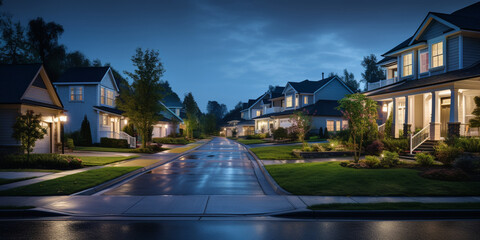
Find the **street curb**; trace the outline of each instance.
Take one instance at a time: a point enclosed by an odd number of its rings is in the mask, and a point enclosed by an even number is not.
[[[55,217],[64,216],[68,216],[70,215],[66,214],[59,212],[52,211],[48,211],[37,209],[23,209],[25,210],[17,209],[13,209],[11,210],[0,210],[0,218],[15,218],[36,217]]]
[[[263,174],[268,183],[269,183],[275,192],[280,195],[293,195],[287,191],[280,186],[278,184],[268,172],[265,168],[262,161],[245,145],[239,142],[234,140],[236,142],[243,146],[248,152],[255,160],[259,166],[261,171]]]
[[[117,178],[113,179],[101,184],[91,188],[83,190],[79,192],[70,195],[70,196],[85,195],[91,195],[106,189],[114,185],[127,179],[151,170],[161,165],[166,164],[175,160],[203,146],[211,141],[211,140],[208,141],[196,147],[179,154],[164,162],[158,162],[148,166],[136,170],[123,175]]]
[[[360,219],[364,220],[381,219],[454,219],[480,219],[480,209],[467,209],[455,210],[450,210],[302,210],[270,215],[275,217],[292,218],[301,218],[324,219]]]

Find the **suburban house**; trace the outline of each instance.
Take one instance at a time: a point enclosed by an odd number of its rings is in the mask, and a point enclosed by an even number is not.
[[[475,106],[473,98],[480,95],[480,3],[476,3],[449,14],[429,12],[413,35],[382,55],[384,58],[377,63],[386,71],[387,79],[372,83],[368,83],[368,91],[363,93],[380,103],[381,124],[385,123],[388,116],[393,115],[392,134],[396,137],[413,133],[412,144],[414,148],[428,140],[439,140],[449,136],[467,136],[478,135],[478,129],[469,128],[469,120],[473,117],[472,112]],[[379,129],[383,131],[385,125],[380,125]]]
[[[68,114],[69,121],[65,125],[65,132],[72,132],[80,130],[84,115],[89,120],[92,133],[92,142],[99,143],[102,137],[121,139],[126,139],[131,147],[135,147],[136,143],[135,138],[122,131],[123,127],[128,124],[128,119],[122,116],[123,112],[115,107],[115,100],[119,93],[119,89],[118,84],[114,77],[110,67],[79,67],[68,69],[54,84]]]
[[[254,120],[247,120],[241,119],[243,120],[235,120],[229,121],[228,120],[227,125],[220,127],[222,128],[221,130],[222,134],[226,136],[227,137],[232,137],[234,132],[236,132],[236,137],[242,136],[246,136],[255,134],[254,128],[255,122]]]
[[[161,102],[162,106],[163,104],[164,109],[161,113],[161,119],[153,127],[152,137],[157,138],[166,137],[174,133],[179,133],[181,125],[183,125],[183,121],[182,118],[176,113],[180,114],[180,109],[178,108],[173,108],[173,112],[172,109],[171,105],[166,105],[165,103]]]
[[[280,127],[289,128],[292,124],[289,117],[296,111],[302,111],[307,115],[312,116],[312,132],[318,133],[319,128],[327,128],[328,131],[339,131],[347,127],[348,122],[344,120],[341,112],[335,109],[338,105],[338,101],[348,94],[354,93],[338,76],[334,76],[315,81],[306,80],[299,82],[288,82],[285,87],[277,87],[270,89],[267,93],[263,95],[261,103],[262,108],[255,113],[255,133],[270,133],[275,129]]]
[[[46,128],[47,132],[43,139],[37,140],[33,151],[35,153],[51,153],[56,152],[56,145],[61,142],[60,125],[60,117],[63,113],[63,105],[52,84],[43,66],[38,64],[12,65],[0,65],[0,80],[3,86],[0,90],[0,122],[2,123],[0,127],[0,151],[4,153],[9,152],[15,152],[19,150],[20,143],[12,137],[13,131],[12,127],[20,114],[25,114],[28,110],[32,110],[36,114],[41,114],[41,125]]]

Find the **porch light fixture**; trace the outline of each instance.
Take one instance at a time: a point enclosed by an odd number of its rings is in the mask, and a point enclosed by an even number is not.
[[[387,104],[385,103],[384,102],[382,109],[383,112],[387,112],[388,110]]]
[[[54,117],[53,120],[54,122],[58,122],[59,121],[58,117]]]
[[[60,115],[59,118],[60,122],[64,122],[63,123],[67,121],[67,116],[65,115]]]
[[[65,142],[64,125],[64,124],[67,120],[67,116],[63,114],[61,115],[60,115],[58,119],[57,118],[57,122],[59,120],[60,121],[61,129],[61,136],[62,150],[62,154],[64,154]]]
[[[128,120],[126,118],[124,121],[125,125],[129,124],[128,123]]]

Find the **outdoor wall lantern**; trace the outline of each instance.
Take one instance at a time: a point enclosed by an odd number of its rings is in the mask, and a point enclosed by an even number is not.
[[[61,138],[62,150],[62,154],[64,154],[65,142],[64,125],[64,124],[67,120],[67,116],[63,114],[62,115],[61,114],[57,120],[58,121],[60,121],[61,127]]]
[[[387,109],[387,105],[388,104],[384,103],[382,109],[383,112],[387,112],[388,108]]]

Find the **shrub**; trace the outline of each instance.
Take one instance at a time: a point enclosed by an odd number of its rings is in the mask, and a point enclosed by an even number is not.
[[[399,154],[395,152],[385,151],[381,154],[383,155],[380,161],[381,161],[381,165],[384,167],[393,167],[399,164]]]
[[[328,130],[326,127],[324,130],[323,136],[324,135],[323,137],[326,139],[328,139],[330,137],[329,134]]]
[[[134,149],[130,152],[135,153],[148,153],[150,154],[159,152],[164,150],[161,146],[154,144],[156,145],[149,145],[145,148],[140,148]]]
[[[65,133],[65,137],[66,139],[70,138],[73,139],[74,145],[80,146],[78,145],[82,142],[81,141],[80,131],[73,131],[75,132]]]
[[[287,129],[283,128],[284,127],[280,127],[276,129],[273,132],[273,139],[275,140],[279,140],[288,138],[288,133]]]
[[[443,164],[447,166],[451,166],[455,160],[456,157],[460,155],[463,151],[463,149],[452,146],[450,146],[443,142],[441,142],[435,146],[435,155],[438,161],[443,163]]]
[[[298,140],[298,132],[294,131],[290,131],[288,134],[288,139],[289,139],[293,141],[294,141]]]
[[[155,143],[166,144],[179,144],[184,145],[189,143],[192,142],[187,139],[182,137],[178,138],[170,137],[164,137],[162,138],[154,138],[151,140]]]
[[[325,149],[321,144],[315,143],[313,144],[312,145],[312,149],[317,152],[324,152],[325,150]]]
[[[467,172],[475,173],[480,171],[480,155],[472,153],[464,153],[457,157],[454,163],[454,166],[463,170]]]
[[[71,149],[71,150],[75,149],[75,147],[74,142],[72,138],[67,138],[65,143],[67,148]]]
[[[293,155],[299,158],[301,158],[301,154],[299,154],[303,151],[300,149],[293,149],[292,152]]]
[[[80,143],[77,145],[84,146],[91,146],[92,144],[92,138],[89,120],[88,119],[86,115],[85,115],[81,125],[80,134]]]
[[[266,138],[266,134],[262,134],[264,133],[260,134],[248,135],[247,134],[246,139],[262,139]]]
[[[432,169],[424,172],[420,174],[421,176],[426,178],[438,180],[453,181],[467,181],[471,179],[469,177],[463,170],[459,169]]]
[[[118,139],[102,137],[100,141],[100,146],[103,147],[123,148],[127,148],[129,147],[128,143],[126,139]]]
[[[461,148],[466,152],[480,152],[480,138],[455,138],[454,141],[454,146],[460,148]]]
[[[320,139],[324,139],[325,137],[324,136],[323,127],[320,127],[319,131],[318,132],[318,136]]]
[[[52,154],[31,154],[29,159],[27,159],[26,155],[10,155],[2,156],[0,160],[0,168],[12,169],[17,168],[23,169],[27,168],[42,169],[57,169],[62,170],[71,169],[75,169],[83,167],[82,161],[78,158],[73,156],[66,155]]]
[[[384,150],[388,150],[387,151],[399,153],[407,150],[408,148],[408,140],[406,139],[394,139],[386,138],[382,140],[382,142],[384,145]]]
[[[384,146],[384,145],[380,140],[376,140],[371,143],[371,144],[367,146],[365,150],[366,154],[370,155],[374,155],[378,156],[382,153]]]
[[[425,153],[419,153],[415,155],[416,162],[421,166],[425,166],[424,167],[428,166],[432,166],[434,163],[434,157],[432,155]]]
[[[380,167],[380,159],[376,156],[366,156],[365,159],[358,161],[362,164],[363,164],[367,165],[370,168],[376,168]]]
[[[347,167],[350,163],[350,161],[342,161],[341,163],[340,161],[340,166],[345,167]]]

